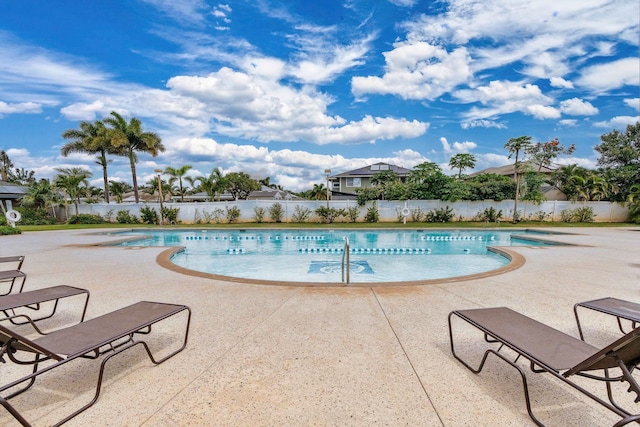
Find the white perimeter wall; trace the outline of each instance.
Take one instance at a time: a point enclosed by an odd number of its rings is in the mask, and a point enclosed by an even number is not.
[[[162,203],[164,207],[179,208],[178,221],[186,224],[197,223],[198,218],[202,223],[217,210],[224,210],[236,206],[242,211],[238,222],[254,222],[255,208],[260,207],[266,211],[264,222],[272,222],[268,213],[271,206],[276,203],[281,203],[283,210],[282,222],[290,222],[296,207],[307,208],[312,212],[309,222],[320,222],[320,218],[315,215],[315,210],[320,206],[326,206],[328,202],[307,200],[293,201],[242,200],[233,202]],[[411,200],[406,202],[398,201],[377,201],[380,222],[397,222],[404,206],[412,210],[420,209],[423,214],[432,210],[449,206],[454,212],[454,221],[460,219],[469,221],[488,208],[492,207],[502,212],[502,221],[512,220],[513,215],[514,201],[509,199],[501,202],[490,201],[474,201],[444,202],[436,200]],[[607,202],[588,202],[548,201],[537,204],[530,202],[519,201],[518,206],[520,219],[538,219],[539,213],[544,212],[546,221],[561,221],[561,211],[587,206],[592,208],[597,222],[624,222],[628,220],[628,210],[623,204]],[[130,214],[140,217],[140,208],[146,206],[159,210],[159,203],[113,203],[109,204],[84,204],[79,206],[79,213],[98,214],[106,218],[110,214],[113,222],[119,210],[128,210]],[[330,201],[330,207],[338,209],[342,208],[357,207],[357,202],[349,200]],[[362,222],[372,202],[363,207],[358,207],[359,213],[358,222]],[[71,205],[68,210],[70,215],[75,214],[75,207]],[[226,217],[223,213],[220,217],[220,223],[227,223]],[[346,222],[345,218],[339,218],[339,222]],[[411,222],[411,215],[408,215],[407,222]]]

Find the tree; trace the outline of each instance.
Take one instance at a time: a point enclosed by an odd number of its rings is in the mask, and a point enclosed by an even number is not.
[[[622,167],[640,164],[640,121],[633,125],[628,125],[624,133],[614,130],[601,136],[602,143],[593,147],[601,156],[598,160],[598,164],[607,167],[617,166]]]
[[[520,153],[526,153],[531,145],[531,137],[527,136],[522,136],[520,137],[509,139],[505,146],[509,153],[509,158],[515,155],[514,170],[514,179],[516,183],[516,191],[514,201],[513,223],[519,221],[517,208],[520,188],[520,180],[518,174],[521,164],[519,157]]]
[[[138,160],[137,152],[151,154],[152,157],[156,157],[159,152],[164,152],[165,148],[162,144],[161,139],[158,135],[152,132],[143,132],[140,120],[134,117],[128,122],[117,112],[111,111],[111,117],[103,119],[103,123],[112,127],[108,130],[108,135],[113,146],[118,154],[128,157],[130,162],[135,202],[139,203],[139,195],[136,171],[136,164]]]
[[[184,195],[185,191],[183,185],[183,176],[193,167],[190,165],[184,165],[179,168],[166,167],[164,172],[172,177],[169,180],[170,187],[177,180],[179,181],[178,190],[182,203],[184,200]]]
[[[528,147],[527,149],[527,153],[533,162],[538,165],[538,172],[540,172],[543,167],[549,168],[552,164],[553,159],[558,158],[561,154],[566,155],[571,155],[575,150],[575,143],[568,147],[564,147],[559,141],[557,137],[553,140],[545,142],[539,142]]]
[[[396,198],[398,193],[396,184],[401,183],[399,176],[396,172],[389,170],[376,172],[371,179],[371,184],[378,189],[381,197],[388,200]]]
[[[4,150],[0,150],[0,180],[7,182],[11,173],[11,170],[14,166],[8,155]]]
[[[227,174],[225,178],[228,184],[227,188],[235,200],[244,199],[246,200],[251,191],[259,190],[261,188],[259,183],[244,172],[234,172]]]
[[[131,191],[132,187],[128,183],[117,181],[110,180],[109,183],[109,191],[113,194],[116,199],[116,203],[123,203],[123,196],[125,192]]]
[[[10,173],[8,178],[9,182],[22,185],[29,185],[36,182],[35,175],[35,171],[31,170],[27,170],[23,168],[16,168],[14,173]]]
[[[79,129],[70,129],[63,132],[62,138],[72,140],[61,147],[61,154],[66,157],[72,152],[76,152],[94,154],[98,154],[96,163],[102,167],[103,175],[104,199],[107,204],[109,203],[109,191],[107,167],[110,162],[107,158],[107,154],[114,154],[114,148],[107,134],[107,129],[102,121],[96,120],[94,123],[83,121],[79,123]]]
[[[460,153],[455,155],[450,159],[449,166],[453,169],[458,169],[459,171],[458,175],[458,179],[461,179],[462,173],[463,170],[469,168],[474,168],[476,160],[474,156],[468,153]]]
[[[227,188],[227,183],[223,174],[219,168],[213,168],[212,172],[207,176],[203,176],[197,177],[192,180],[192,185],[194,185],[197,191],[204,191],[208,196],[210,201],[213,201],[216,195],[220,196]],[[197,182],[197,186],[194,184]]]
[[[314,200],[326,200],[327,198],[327,190],[324,183],[319,183],[321,184],[314,184],[308,195],[309,199]]]
[[[55,204],[60,201],[60,195],[51,185],[48,179],[42,179],[37,182],[30,184],[27,192],[21,200],[21,203],[26,206],[30,206],[46,208],[49,203],[51,207],[54,218],[56,217]]]
[[[85,188],[89,186],[88,179],[93,175],[90,171],[77,167],[71,168],[55,168],[59,173],[54,179],[54,186],[64,191],[66,195],[74,201],[76,214],[78,216],[80,197],[82,193],[81,184],[84,184]],[[65,196],[65,209],[68,217],[67,201]]]

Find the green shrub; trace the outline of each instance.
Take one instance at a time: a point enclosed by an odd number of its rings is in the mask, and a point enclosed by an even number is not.
[[[328,208],[325,206],[321,206],[316,209],[315,213],[321,218],[323,223],[332,223],[341,216],[345,215],[344,209]]]
[[[585,206],[580,208],[570,209],[566,209],[561,211],[561,222],[571,222],[575,223],[586,222],[593,222],[595,216],[592,208]]]
[[[293,222],[302,223],[308,221],[312,214],[312,212],[309,208],[303,207],[299,205],[295,205],[294,212],[292,216],[292,220]]]
[[[106,222],[100,215],[96,214],[80,214],[78,215],[74,215],[69,218],[67,222],[69,224],[101,224]]]
[[[538,211],[529,215],[529,220],[531,221],[535,221],[542,222],[549,218],[550,218],[551,214],[549,214],[543,211]]]
[[[0,235],[10,235],[21,234],[22,232],[19,228],[15,227],[16,228],[6,225],[0,225]]]
[[[146,224],[158,224],[158,214],[156,210],[148,206],[143,206],[140,210],[141,217],[141,221]]]
[[[139,223],[139,219],[134,215],[130,214],[130,210],[121,210],[116,213],[116,221],[121,224],[135,224]]]
[[[633,202],[629,204],[629,220],[634,223],[639,224],[640,224],[640,201],[636,202]]]
[[[501,220],[503,216],[502,210],[497,211],[494,207],[489,207],[483,211],[478,213],[476,217],[479,221],[490,222],[497,222]]]
[[[164,223],[172,224],[176,224],[178,222],[177,219],[180,208],[174,208],[163,206],[162,211],[162,215]]]
[[[278,223],[282,222],[283,214],[284,216],[284,211],[282,205],[279,203],[275,203],[269,207],[269,215],[272,221]]]
[[[366,222],[375,223],[379,221],[379,212],[377,206],[378,205],[374,202],[367,210],[367,212],[365,216],[365,220]]]
[[[452,207],[447,206],[443,208],[437,208],[430,211],[425,215],[425,221],[433,223],[438,222],[447,222],[451,221],[454,217],[454,213]]]
[[[230,208],[226,206],[226,218],[229,223],[232,223],[238,220],[241,214],[241,211],[239,207],[235,206],[234,206]]]
[[[56,224],[57,220],[48,213],[45,209],[40,207],[36,208],[29,208],[21,206],[17,208],[12,208],[17,211],[21,214],[21,219],[17,225],[49,225]],[[0,225],[8,225],[4,214],[0,214]]]
[[[350,222],[354,223],[357,222],[358,217],[359,213],[359,210],[357,206],[353,206],[346,209],[346,216]]]
[[[262,223],[266,214],[266,210],[262,207],[255,207],[254,210],[254,220],[258,223]]]
[[[425,216],[421,208],[417,207],[419,208],[411,209],[411,221],[414,222],[422,222]]]

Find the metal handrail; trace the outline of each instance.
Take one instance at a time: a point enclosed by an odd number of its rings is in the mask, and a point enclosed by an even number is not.
[[[342,281],[349,285],[350,281],[350,245],[348,237],[345,237],[345,241],[341,265],[342,269]],[[346,271],[346,282],[345,279],[345,269]]]

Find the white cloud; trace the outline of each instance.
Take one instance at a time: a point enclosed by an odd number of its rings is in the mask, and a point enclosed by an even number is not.
[[[9,103],[4,102],[0,100],[0,118],[4,118],[4,115],[11,114],[34,114],[42,112],[42,105],[37,103],[31,102]]]
[[[566,88],[570,89],[574,87],[572,82],[568,81],[561,77],[551,77],[550,82],[551,86],[553,87],[562,88]]]
[[[624,103],[628,105],[630,107],[636,110],[640,111],[640,98],[627,98],[629,99],[624,99]]]
[[[579,85],[597,91],[607,91],[625,86],[625,85],[636,86],[640,85],[640,77],[639,73],[640,67],[640,58],[626,58],[604,64],[594,65],[581,70],[581,76],[575,81]]]
[[[395,5],[402,7],[411,7],[418,1],[416,0],[389,0],[389,2]]]
[[[599,110],[590,103],[581,99],[577,98],[571,98],[560,103],[560,111],[565,114],[574,115],[593,115],[598,114]]]
[[[307,87],[299,89],[284,85],[274,80],[235,71],[228,68],[224,68],[205,77],[179,76],[170,79],[167,85],[175,96],[191,98],[198,103],[198,109],[216,122],[211,125],[217,132],[230,136],[255,139],[262,142],[277,141],[290,142],[304,140],[318,144],[335,143],[346,144],[368,142],[373,142],[379,139],[412,138],[425,134],[429,124],[413,120],[375,117],[367,116],[358,121],[348,122],[340,116],[330,116],[326,114],[327,107],[332,101],[331,97]]]
[[[573,127],[577,126],[578,122],[577,120],[573,119],[563,119],[565,120],[560,120],[558,123],[559,126],[564,127]]]
[[[640,116],[616,116],[607,121],[602,121],[594,123],[594,126],[604,128],[624,129],[628,125],[632,125],[636,124],[636,122],[640,121]]]
[[[468,89],[456,91],[453,95],[462,102],[466,103],[479,102],[487,108],[472,107],[464,116],[464,122],[473,122],[509,113],[518,112],[533,116],[538,119],[557,118],[561,115],[557,109],[549,105],[553,103],[552,99],[542,93],[537,85],[503,81],[491,81],[488,86],[480,86],[472,90]]]
[[[432,100],[451,90],[460,84],[468,81],[472,75],[469,66],[470,59],[466,49],[462,46],[450,52],[438,46],[421,41],[396,43],[393,50],[384,53],[386,63],[384,76],[380,77],[375,76],[357,77],[352,78],[352,91],[355,96],[360,96],[368,94],[390,94],[399,96],[404,99],[427,99]]]
[[[451,145],[445,137],[441,137],[440,141],[442,145],[444,153],[448,154],[453,153],[468,153],[477,147],[476,143],[468,141],[460,142],[455,142]]]
[[[202,13],[204,10],[204,6],[202,0],[182,0],[178,1],[172,0],[140,0],[151,5],[169,17],[181,23],[201,24],[205,21]]]
[[[500,123],[490,120],[472,120],[470,121],[462,122],[460,126],[464,129],[479,127],[490,128],[504,129],[507,127],[504,123]]]

